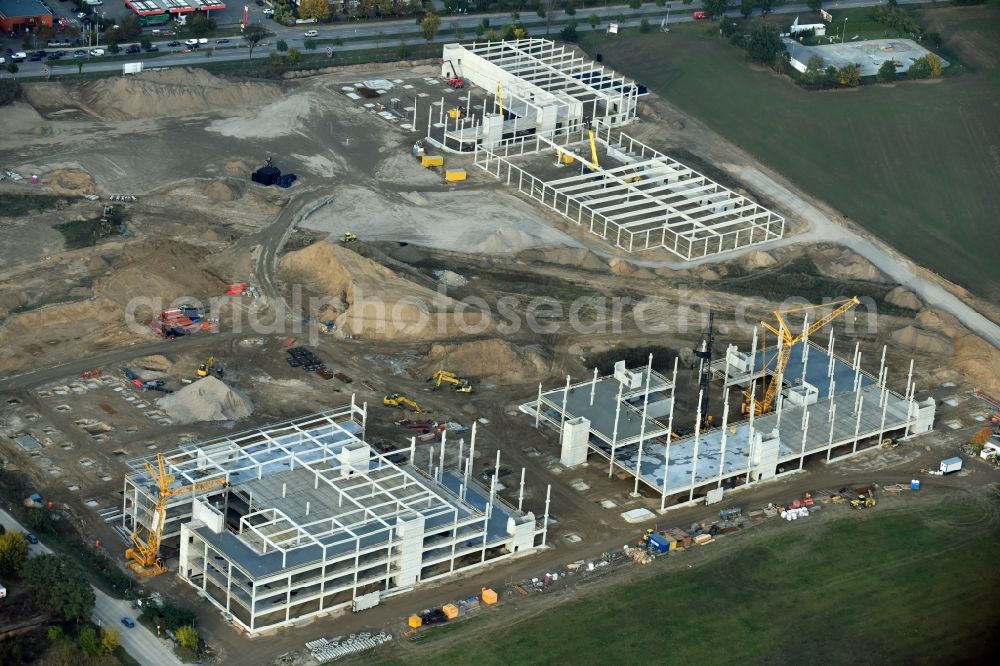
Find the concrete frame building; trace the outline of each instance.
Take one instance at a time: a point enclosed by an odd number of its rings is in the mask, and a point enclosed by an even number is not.
[[[692,436],[670,437],[674,429],[673,388],[676,381],[677,361],[672,379],[666,380],[652,371],[652,356],[647,369],[623,372],[623,362],[614,374],[573,383],[569,376],[564,387],[544,391],[540,384],[538,398],[521,406],[521,410],[560,434],[563,465],[572,466],[585,462],[590,451],[607,459],[609,478],[616,467],[633,476],[635,493],[641,483],[661,496],[660,510],[704,500],[708,503],[720,502],[725,492],[801,470],[809,460],[838,461],[877,445],[888,435],[907,437],[931,431],[936,407],[933,398],[916,401],[912,360],[903,394],[888,389],[884,348],[877,377],[862,370],[860,353],[856,347],[851,361],[835,356],[832,331],[826,348],[809,341],[794,351],[784,373],[775,411],[730,421],[728,391],[769,375],[774,367],[774,350],[753,349],[747,355],[731,345],[724,358],[712,363],[711,372],[724,383],[726,395],[720,427],[702,430],[703,415],[698,411]],[[649,406],[669,392],[667,421],[650,417]],[[643,378],[643,382],[622,383],[628,373]]]
[[[219,477],[228,479],[228,486],[173,498],[168,507],[163,538],[179,537],[178,575],[223,613],[233,624],[252,635],[290,625],[305,619],[347,609],[360,611],[426,583],[468,571],[492,561],[528,553],[545,543],[548,508],[539,526],[533,514],[505,504],[497,494],[495,473],[489,490],[472,479],[475,427],[466,459],[464,440],[458,444],[457,468],[445,466],[445,440],[430,450],[426,470],[415,466],[416,442],[411,440],[408,464],[394,464],[362,440],[367,409],[352,402],[349,406],[206,442],[187,444],[165,454],[176,488]],[[141,459],[129,463],[133,470],[124,481],[123,528],[151,525],[157,490]]]

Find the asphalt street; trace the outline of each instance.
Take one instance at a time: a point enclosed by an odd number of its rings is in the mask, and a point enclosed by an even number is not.
[[[144,626],[137,622],[133,628],[128,628],[121,624],[121,619],[126,616],[134,618],[134,613],[128,602],[114,599],[95,587],[95,604],[91,619],[99,626],[115,628],[118,632],[120,645],[137,661],[144,666],[182,666],[182,662],[174,655],[171,644],[166,640],[158,638]],[[7,530],[28,532],[13,516],[4,510],[0,509],[0,521]],[[29,546],[29,557],[53,553],[51,549],[40,542]]]
[[[367,22],[355,21],[322,25],[307,24],[287,27],[260,16],[261,8],[251,4],[251,18],[261,22],[275,34],[253,50],[253,59],[265,58],[275,50],[275,42],[280,38],[290,46],[304,51],[304,32],[311,29],[319,30],[317,40],[350,39],[342,45],[331,47],[335,53],[369,49],[397,44],[401,41],[411,45],[427,43],[422,37],[411,36],[400,39],[398,35],[412,34],[419,31],[413,19]],[[167,37],[153,41],[161,50],[156,56],[143,58],[144,67],[196,66],[208,62],[239,60],[249,58],[248,49],[239,36],[231,36],[225,44],[218,44],[214,38],[197,50],[189,51],[180,37]],[[635,11],[623,6],[584,10],[573,18],[558,11],[553,17],[552,34],[556,35],[565,22],[572,18],[578,20],[577,31],[607,30],[607,19],[626,12],[629,17],[622,27],[636,26],[646,16],[655,24],[667,14],[666,8],[648,4]],[[443,16],[441,26],[433,43],[455,42],[455,27],[466,32],[467,38],[472,36],[472,30],[486,18],[498,26],[511,20],[508,13]],[[21,62],[17,76],[40,76],[48,69],[51,76],[78,73],[78,67],[72,55],[78,47],[67,49],[46,49],[68,52],[62,61]],[[84,72],[119,70],[126,59],[87,55],[84,66]],[[689,5],[673,2],[669,23],[693,22],[692,13],[700,7],[700,2],[696,1]],[[829,11],[881,4],[881,0],[845,0],[824,6]],[[812,14],[804,2],[776,7],[774,14]],[[535,36],[544,36],[542,25],[531,26],[541,20],[534,14],[526,14],[522,18]],[[586,19],[592,12],[603,19],[594,29]],[[899,0],[899,4],[919,4],[922,0]],[[168,47],[170,41],[180,41],[182,46]],[[732,10],[726,15],[739,16],[738,11]],[[320,44],[318,50],[322,52],[329,44]],[[69,5],[56,3],[56,7]]]

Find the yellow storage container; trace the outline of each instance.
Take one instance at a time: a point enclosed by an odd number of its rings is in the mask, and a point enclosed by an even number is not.
[[[462,169],[447,169],[445,172],[446,181],[453,182],[465,181],[467,179],[467,175],[466,170]]]
[[[449,620],[457,618],[459,614],[459,610],[456,605],[451,604],[447,604],[442,607],[442,610],[446,616]]]
[[[567,153],[561,153],[560,160],[563,164],[568,165],[573,163],[574,158],[571,154]]]
[[[498,599],[497,594],[495,591],[489,588],[482,588],[481,591],[482,601],[488,605],[492,605],[496,604]]]
[[[444,160],[443,156],[437,155],[428,155],[424,154],[421,159],[421,165],[426,168],[433,167],[439,167],[444,165]]]
[[[422,620],[420,616],[416,615],[410,615],[408,618],[408,626],[412,628],[418,628],[422,626]]]

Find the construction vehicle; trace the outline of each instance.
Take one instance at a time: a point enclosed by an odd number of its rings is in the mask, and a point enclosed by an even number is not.
[[[892,438],[884,438],[881,442],[881,447],[888,449],[896,449],[899,445],[898,441]]]
[[[342,243],[349,243],[357,241],[358,239],[357,235],[352,232],[345,232],[343,236]]]
[[[384,397],[383,402],[384,406],[400,407],[401,408],[405,407],[410,409],[416,413],[420,413],[423,411],[416,402],[400,394],[389,394]]]
[[[465,393],[471,393],[473,389],[472,385],[467,379],[461,378],[451,372],[442,370],[438,370],[428,381],[435,381],[435,389],[440,388],[443,383],[451,384],[456,392]]]
[[[850,507],[853,509],[859,509],[872,508],[876,506],[877,502],[873,496],[861,494],[857,498],[850,501]]]
[[[460,107],[455,107],[448,110],[447,114],[450,119],[457,120],[463,118],[465,115],[464,109]]]
[[[170,499],[184,494],[228,487],[228,478],[218,477],[175,488],[171,487],[176,478],[168,472],[165,456],[157,453],[155,469],[148,461],[144,464],[152,482],[156,485],[158,492],[150,525],[146,530],[145,538],[140,537],[138,529],[131,534],[133,546],[126,550],[125,557],[129,568],[141,577],[151,577],[167,571],[158,552],[166,517],[167,506]]]
[[[206,361],[199,366],[196,372],[198,377],[207,377],[211,372],[214,366],[214,356],[210,356]]]
[[[769,371],[771,376],[762,400],[755,400],[752,379],[750,388],[744,391],[743,414],[749,414],[752,409],[757,417],[769,411],[773,405],[782,384],[783,376],[794,346],[807,339],[817,331],[840,317],[860,303],[859,297],[854,297],[830,304],[835,306],[832,312],[811,323],[798,335],[794,334],[786,320],[787,315],[807,313],[827,305],[809,306],[773,312],[777,326],[767,322],[761,322],[762,334],[762,348],[766,348],[763,342],[767,331],[771,331],[778,339],[778,347],[773,369]],[[770,365],[770,361],[763,365],[765,372]]]
[[[465,82],[463,78],[456,76],[447,80],[447,85],[455,89],[463,89],[465,85]]]

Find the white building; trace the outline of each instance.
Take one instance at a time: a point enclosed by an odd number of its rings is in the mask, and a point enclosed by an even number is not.
[[[228,487],[178,497],[169,507],[164,537],[179,536],[178,575],[242,629],[253,634],[344,609],[361,611],[420,585],[535,549],[537,540],[545,541],[545,519],[537,526],[534,514],[507,505],[497,496],[495,484],[489,489],[479,486],[471,474],[471,449],[466,460],[464,442],[451,446],[459,449],[457,469],[445,468],[445,443],[433,447],[426,470],[414,466],[415,444],[399,453],[409,456],[410,464],[394,464],[363,441],[365,410],[352,404],[343,408],[199,444],[190,444],[166,454],[168,468],[178,487],[221,476],[228,478]],[[148,526],[157,491],[139,459],[125,481],[125,520]]]

